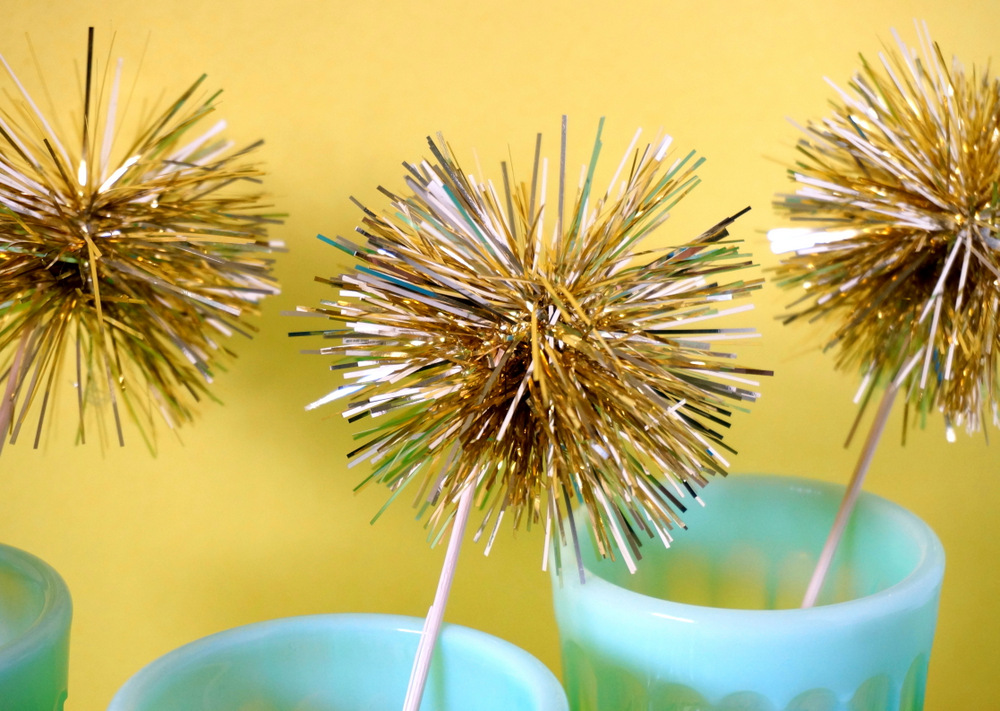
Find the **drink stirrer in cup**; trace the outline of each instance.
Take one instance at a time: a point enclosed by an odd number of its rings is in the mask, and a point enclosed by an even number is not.
[[[954,427],[964,425],[971,433],[990,419],[997,423],[998,382],[997,355],[1000,345],[1000,192],[1000,83],[986,72],[966,71],[957,59],[947,62],[925,26],[917,23],[920,51],[910,48],[893,32],[899,49],[880,53],[877,65],[866,62],[845,91],[836,87],[841,101],[823,121],[808,123],[798,145],[801,160],[789,171],[797,192],[779,197],[776,210],[806,227],[773,229],[769,234],[773,251],[785,255],[777,270],[777,283],[802,294],[783,321],[828,319],[837,325],[826,349],[837,347],[837,367],[862,369],[864,376],[855,400],[862,403],[853,431],[875,391],[885,388],[865,445],[801,606],[814,605],[898,392],[905,398],[904,434],[912,408],[922,424],[933,409],[943,412],[948,441],[954,441]]]
[[[374,422],[356,437],[364,442],[349,454],[353,464],[369,459],[375,469],[365,481],[388,485],[393,500],[410,483],[418,486],[415,502],[435,542],[452,529],[436,598],[427,617],[404,708],[418,708],[466,522],[472,507],[484,512],[475,540],[488,531],[487,554],[505,516],[517,527],[545,524],[544,568],[553,535],[579,536],[571,509],[583,503],[601,553],[621,556],[632,570],[644,536],[668,544],[688,496],[707,483],[707,475],[725,474],[721,428],[728,427],[732,404],[756,400],[753,376],[771,373],[739,366],[719,344],[757,336],[753,329],[725,327],[725,317],[752,307],[727,305],[761,286],[735,273],[753,265],[727,231],[737,214],[674,247],[638,250],[639,243],[666,220],[669,210],[698,182],[694,152],[675,158],[669,154],[669,138],[635,151],[638,132],[602,197],[592,190],[601,141],[602,118],[589,164],[584,167],[573,205],[566,211],[566,122],[563,118],[556,199],[547,200],[549,161],[540,159],[541,135],[536,142],[530,184],[515,182],[512,166],[502,163],[502,190],[463,171],[443,138],[427,139],[434,160],[406,166],[407,197],[379,188],[392,204],[382,215],[363,207],[362,243],[320,237],[355,259],[354,270],[323,281],[338,291],[335,299],[298,311],[340,321],[336,328],[291,335],[321,335],[338,343],[312,352],[331,355],[347,381],[309,407],[348,397],[344,418]]]

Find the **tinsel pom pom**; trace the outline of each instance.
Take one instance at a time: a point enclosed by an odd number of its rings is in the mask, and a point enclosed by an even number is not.
[[[1000,340],[1000,195],[1000,82],[986,71],[966,70],[957,58],[947,62],[925,28],[918,27],[921,49],[911,49],[897,36],[897,49],[888,48],[875,63],[865,62],[825,119],[808,123],[798,146],[799,160],[790,171],[796,192],[778,197],[777,210],[798,226],[771,231],[772,248],[784,257],[777,271],[778,284],[800,292],[785,320],[828,320],[835,332],[825,347],[836,349],[838,367],[861,370],[863,378],[857,398],[866,404],[875,388],[897,382],[906,401],[906,413],[915,410],[921,423],[929,412],[942,411],[951,437],[953,423],[974,431],[996,417],[1000,388],[997,369]]]
[[[203,76],[166,107],[146,120],[128,142],[117,128],[126,114],[121,90],[122,61],[98,71],[91,30],[88,48],[82,112],[73,132],[56,131],[4,59],[3,64],[20,97],[0,111],[0,394],[0,444],[16,440],[33,407],[37,410],[36,447],[53,400],[61,390],[73,389],[78,412],[77,441],[88,439],[88,421],[104,422],[103,412],[111,412],[118,441],[123,443],[123,411],[133,419],[152,448],[157,419],[175,427],[193,418],[193,403],[206,395],[214,371],[234,355],[224,343],[230,335],[254,330],[245,318],[258,312],[260,299],[277,291],[268,253],[277,245],[266,238],[266,227],[278,220],[265,212],[259,187],[262,171],[249,157],[258,144],[237,149],[220,135],[225,122],[204,125],[215,109],[216,94],[203,94]]]
[[[594,175],[601,147],[601,128],[572,203],[567,205],[565,121],[555,195],[547,193],[549,164],[540,159],[541,135],[536,143],[530,182],[517,183],[509,164],[501,164],[502,189],[465,173],[444,140],[428,140],[434,161],[406,166],[406,197],[381,189],[392,205],[383,215],[364,208],[360,245],[340,237],[329,241],[355,259],[354,270],[325,280],[337,293],[320,307],[299,309],[339,321],[339,327],[296,335],[322,335],[336,343],[315,352],[331,355],[347,381],[312,406],[347,397],[344,417],[370,424],[356,436],[362,443],[349,455],[353,463],[371,461],[374,470],[366,481],[384,484],[397,496],[410,484],[435,541],[449,524],[462,491],[474,486],[482,518],[476,537],[488,536],[487,551],[506,516],[517,526],[543,525],[547,536],[578,536],[569,509],[583,503],[603,553],[620,552],[631,567],[643,539],[658,538],[668,544],[688,502],[713,474],[725,473],[723,435],[733,408],[757,399],[755,376],[766,372],[739,366],[721,344],[756,335],[753,329],[723,327],[718,318],[749,309],[730,302],[760,287],[760,280],[740,277],[751,261],[727,231],[735,216],[723,220],[700,235],[660,250],[640,251],[640,244],[667,219],[669,210],[698,183],[695,153],[672,157],[669,138],[635,151],[638,132],[604,194],[594,191]]]

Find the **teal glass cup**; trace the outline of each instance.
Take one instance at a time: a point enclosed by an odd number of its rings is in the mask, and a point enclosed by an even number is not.
[[[281,619],[253,624],[218,633],[174,650],[142,669],[121,688],[112,701],[107,711],[398,711],[402,707],[423,621],[419,618],[364,614],[333,614]],[[420,710],[426,711],[567,711],[568,705],[560,683],[543,664],[523,650],[486,633],[455,625],[444,625],[433,659]]]
[[[68,659],[72,605],[68,588],[56,571],[40,559],[16,548],[0,544],[0,711],[61,711],[67,695]]]
[[[579,582],[572,545],[564,544],[562,573],[553,578],[554,602],[562,649],[564,685],[573,711],[913,711],[922,709],[945,557],[939,540],[927,525],[905,509],[872,494],[862,493],[816,607],[798,609],[811,573],[842,497],[843,487],[789,477],[743,475],[712,483],[704,492],[705,507],[696,505],[683,515],[690,530],[678,532],[669,550],[654,540],[643,546],[637,573],[631,576],[623,563],[599,558],[588,535],[580,536],[586,583]]]

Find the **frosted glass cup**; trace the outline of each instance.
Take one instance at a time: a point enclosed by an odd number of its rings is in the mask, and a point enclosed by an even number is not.
[[[690,529],[678,533],[670,550],[653,541],[643,546],[637,574],[631,576],[623,564],[598,558],[587,535],[580,536],[587,583],[581,585],[572,548],[562,550],[563,572],[553,580],[554,601],[562,648],[564,685],[573,711],[914,711],[922,708],[944,565],[943,547],[931,529],[914,515],[881,497],[862,493],[817,607],[797,609],[840,500],[844,487],[788,477],[743,475],[712,483],[704,492],[705,508],[696,505],[683,516]]]
[[[416,618],[385,615],[345,614],[288,618],[248,625],[210,636],[170,652],[138,672],[116,694],[107,711],[399,711],[402,706],[423,620]],[[531,655],[503,640],[469,628],[445,624],[435,654],[420,710],[426,711],[568,711],[564,691],[549,670]]]
[[[0,544],[0,711],[61,711],[67,695],[68,654],[72,606],[68,588],[56,571],[40,559],[19,549]]]

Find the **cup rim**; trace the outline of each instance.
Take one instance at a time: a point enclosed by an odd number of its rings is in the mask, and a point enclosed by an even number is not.
[[[423,627],[424,618],[380,613],[325,613],[273,619],[251,623],[215,633],[183,645],[153,660],[131,676],[113,697],[106,711],[129,711],[163,675],[182,669],[193,661],[219,650],[227,650],[274,633],[290,634],[297,629],[315,629],[319,627],[326,631],[336,632],[341,630],[362,629],[386,633],[399,632],[420,635]],[[462,648],[488,649],[490,659],[518,665],[518,679],[546,700],[560,698],[566,703],[563,689],[551,670],[531,653],[507,641],[483,631],[446,622],[442,627],[439,643],[450,642]]]
[[[906,599],[917,600],[938,587],[943,577],[945,558],[943,547],[937,535],[926,522],[900,505],[868,491],[861,491],[858,504],[872,507],[891,516],[912,534],[918,546],[919,558],[913,570],[897,583],[874,593],[843,601],[817,605],[811,608],[749,609],[718,607],[677,602],[634,591],[611,582],[584,565],[587,582],[581,583],[575,565],[564,565],[561,572],[551,571],[555,589],[570,587],[584,589],[590,587],[610,605],[620,605],[622,609],[644,608],[656,615],[691,621],[712,616],[725,625],[739,617],[743,622],[750,615],[766,624],[775,624],[794,617],[796,622],[828,620],[832,617],[851,617],[854,621],[860,617],[873,616],[891,600],[893,605],[902,605]],[[843,485],[791,475],[775,474],[745,473],[730,476],[722,486],[766,486],[786,489],[790,488],[828,495],[835,492],[838,500],[845,489]],[[570,557],[575,555],[571,548],[567,548]]]
[[[5,643],[0,643],[0,667],[13,663],[23,658],[30,650],[35,649],[51,639],[61,636],[72,613],[72,602],[68,586],[56,570],[37,556],[15,547],[0,543],[0,568],[4,568],[41,583],[43,587],[44,602],[35,620],[17,637]]]

